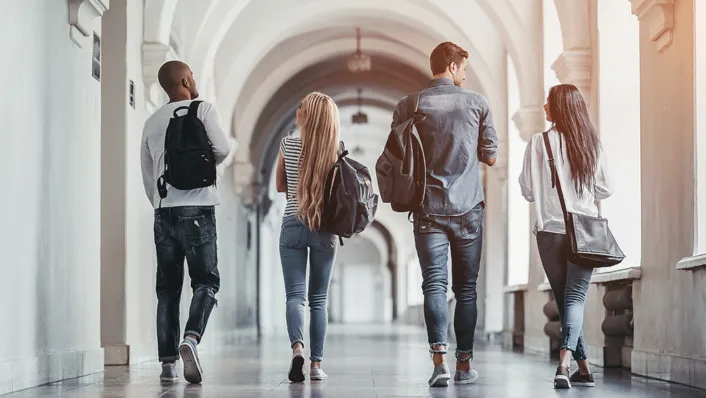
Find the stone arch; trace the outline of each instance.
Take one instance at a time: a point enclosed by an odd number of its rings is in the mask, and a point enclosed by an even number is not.
[[[399,261],[394,237],[390,230],[383,223],[375,219],[369,228],[377,230],[385,240],[388,249],[386,266],[390,271],[392,283],[392,300],[393,304],[392,308],[392,318],[394,322],[398,319],[398,315],[397,292],[398,288],[397,283],[397,269],[399,265]]]
[[[587,1],[565,0],[554,0],[559,18],[562,32],[562,37],[565,50],[578,49],[591,49],[591,38],[589,20],[589,5]]]
[[[489,17],[502,37],[504,42],[516,68],[518,82],[522,108],[542,107],[543,95],[541,61],[537,55],[541,53],[530,40],[516,11],[508,0],[478,0],[478,4]]]
[[[284,21],[273,20],[262,29],[268,34],[256,43],[252,41],[248,42],[231,63],[232,67],[221,87],[229,87],[218,95],[219,106],[224,112],[224,119],[232,121],[232,115],[245,81],[255,67],[282,38],[305,27],[311,29],[312,24],[322,20],[329,20],[343,17],[352,21],[363,18],[375,18],[384,13],[387,18],[412,27],[419,27],[420,31],[430,32],[436,39],[453,40],[467,46],[471,52],[476,52],[471,40],[458,33],[454,26],[443,19],[418,6],[394,0],[383,2],[372,0],[363,0],[357,3],[340,0],[330,0],[324,4],[318,3],[303,6],[283,17]],[[491,71],[480,61],[474,64],[479,80],[490,82]]]
[[[310,66],[330,58],[344,55],[353,51],[351,39],[341,39],[336,41],[322,42],[292,56],[287,63],[266,62],[261,72],[266,71],[268,78],[264,80],[259,80],[260,84],[253,91],[254,95],[249,97],[244,109],[239,112],[242,116],[238,125],[238,132],[235,136],[244,146],[248,145],[259,116],[259,112],[271,98],[278,89],[300,71]],[[397,43],[376,39],[366,40],[366,52],[374,56],[393,57],[420,70],[420,73],[427,74],[426,71],[422,72],[427,62],[427,57],[418,52]]]
[[[169,45],[169,41],[178,0],[145,0],[144,11],[144,42],[149,43],[159,43]]]

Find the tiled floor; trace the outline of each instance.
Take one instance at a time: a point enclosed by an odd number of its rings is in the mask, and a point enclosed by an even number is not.
[[[332,327],[326,346],[325,370],[329,375],[329,381],[291,384],[285,380],[289,362],[287,337],[269,339],[261,344],[243,344],[220,352],[202,353],[205,378],[203,385],[188,385],[184,382],[163,386],[158,382],[159,364],[153,363],[128,368],[108,368],[105,373],[18,392],[10,396],[19,398],[40,397],[161,397],[166,398],[189,397],[349,397],[359,398],[378,397],[483,397],[487,398],[593,397],[706,397],[706,391],[633,376],[624,372],[611,372],[595,369],[596,387],[557,391],[553,390],[552,381],[555,368],[546,358],[504,351],[496,347],[482,347],[477,349],[475,366],[481,377],[477,384],[470,386],[453,386],[442,389],[430,389],[426,383],[432,369],[423,336],[418,329],[405,329],[390,327],[340,328]]]

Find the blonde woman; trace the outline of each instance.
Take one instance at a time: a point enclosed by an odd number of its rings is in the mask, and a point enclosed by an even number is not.
[[[324,189],[327,175],[338,157],[340,145],[339,136],[339,114],[337,106],[331,98],[317,91],[306,96],[296,110],[296,123],[301,137],[286,137],[282,139],[276,174],[277,191],[286,193],[287,203],[283,218],[279,245],[286,292],[286,321],[293,354],[288,378],[292,382],[303,382],[305,378],[304,371],[304,348],[303,333],[307,260],[310,264],[308,295],[310,311],[311,368],[310,380],[322,380],[328,378],[321,368],[327,325],[327,297],[337,245],[337,240],[334,234],[320,231],[322,224]]]

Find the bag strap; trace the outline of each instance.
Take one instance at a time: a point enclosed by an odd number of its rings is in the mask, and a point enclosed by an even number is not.
[[[564,217],[566,223],[568,220],[568,213],[564,197],[555,162],[549,139],[548,130],[542,133],[545,148],[549,158],[548,162],[550,167],[551,172],[551,176],[552,186],[556,188]]]
[[[200,104],[200,103],[204,102],[199,100],[200,101],[192,101],[190,105],[189,106],[188,116],[198,117],[197,115],[198,108]]]
[[[337,162],[339,162],[345,157],[349,154],[349,152],[345,147],[345,145],[343,141],[340,141],[340,151]]]

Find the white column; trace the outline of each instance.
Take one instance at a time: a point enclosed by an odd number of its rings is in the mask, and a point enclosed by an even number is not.
[[[603,148],[608,160],[609,171],[615,185],[615,193],[608,199],[600,203],[602,215],[610,221],[611,230],[627,257],[619,266],[598,270],[602,272],[631,267],[639,267],[641,262],[641,214],[640,151],[640,73],[639,22],[630,12],[630,3],[621,1],[601,0],[597,3],[598,44],[597,48],[599,61],[598,86],[598,127]]]
[[[545,100],[550,88],[555,85],[561,83],[552,69],[552,65],[561,55],[564,49],[562,38],[562,31],[557,9],[555,4],[555,0],[543,0],[543,68],[544,90]]]
[[[486,169],[485,215],[484,258],[484,271],[480,276],[485,279],[485,314],[484,326],[487,333],[495,333],[503,331],[505,273],[507,266],[508,240],[507,229],[507,159],[499,159],[498,164]]]
[[[126,157],[127,149],[125,132],[127,131],[126,101],[127,51],[126,45],[127,27],[127,12],[125,2],[114,5],[103,17],[102,58],[102,85],[101,168],[101,342],[105,350],[106,365],[126,365],[129,361],[129,347],[127,341],[126,243],[126,189]]]
[[[521,135],[517,123],[513,122],[511,116],[519,112],[520,104],[519,87],[513,61],[508,57],[508,159],[508,186],[507,190],[508,210],[508,245],[506,285],[511,286],[523,285],[527,284],[529,273],[529,263],[531,228],[530,221],[530,205],[522,196],[518,181],[522,168],[525,149],[527,144]]]
[[[102,77],[101,176],[101,332],[106,364],[121,365],[155,358],[157,354],[155,347],[156,334],[155,317],[155,253],[153,235],[153,209],[145,194],[141,178],[139,150],[144,122],[147,116],[143,81],[142,42],[143,0],[113,2],[113,6],[104,16]],[[129,100],[129,84],[132,80],[134,87],[134,107]]]

